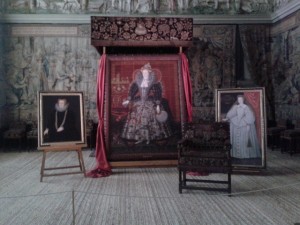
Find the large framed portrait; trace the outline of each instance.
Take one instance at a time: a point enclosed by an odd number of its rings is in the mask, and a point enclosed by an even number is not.
[[[177,159],[177,142],[181,139],[183,123],[186,117],[186,110],[182,80],[181,69],[181,63],[179,55],[111,55],[107,56],[105,106],[105,136],[107,153],[107,157],[110,162],[132,162],[134,161],[143,163],[156,161],[165,162]]]
[[[234,167],[241,168],[266,168],[266,130],[265,107],[265,92],[264,88],[257,87],[259,88],[246,88],[224,89],[216,89],[215,93],[216,103],[216,121],[227,121],[230,125],[230,132],[232,148],[231,151],[232,163]]]
[[[83,101],[83,92],[39,92],[38,111],[38,144],[39,148],[49,146],[67,145],[78,144],[82,144],[86,143],[85,132],[84,112]]]

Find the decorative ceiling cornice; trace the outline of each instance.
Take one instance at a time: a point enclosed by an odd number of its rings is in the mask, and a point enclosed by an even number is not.
[[[296,1],[294,1],[281,8],[272,14],[271,17],[272,22],[275,23],[294,13],[300,9],[300,1],[298,0]]]
[[[3,23],[22,24],[52,24],[90,24],[90,19],[92,15],[88,15],[68,14],[4,14],[2,20]]]
[[[70,15],[60,14],[7,14],[2,17],[1,23],[18,24],[64,24],[90,24],[91,16],[102,16],[109,17],[105,14],[87,15],[80,15],[74,14]],[[163,18],[164,17],[183,17],[185,18],[190,17],[194,19],[194,24],[251,24],[272,23],[271,17],[266,15],[204,15],[159,15],[155,15],[155,17]],[[132,15],[117,15],[118,17],[135,17]],[[153,15],[148,15],[142,17],[153,17]],[[111,17],[115,17],[116,15],[112,15]]]
[[[272,23],[272,21],[270,15],[201,15],[199,16],[193,16],[194,22],[194,24],[243,24],[268,24]]]
[[[295,12],[300,9],[300,1],[297,0],[290,3],[271,14],[264,14],[266,15],[259,14],[255,15],[251,14],[228,15],[162,15],[146,15],[142,17],[175,17],[190,17],[194,19],[194,25],[201,24],[271,24],[279,21]],[[3,14],[0,18],[0,22],[4,23],[13,24],[79,24],[90,24],[91,20],[91,16],[101,16],[110,17],[106,14]],[[127,17],[142,16],[140,15],[123,15],[119,14],[117,15],[111,15],[111,17]]]

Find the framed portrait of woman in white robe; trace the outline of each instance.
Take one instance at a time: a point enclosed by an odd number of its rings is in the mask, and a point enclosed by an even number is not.
[[[231,151],[232,163],[233,166],[239,168],[266,168],[266,130],[265,107],[265,90],[261,87],[257,88],[246,88],[224,89],[216,89],[215,93],[216,105],[216,121],[223,121],[230,123],[230,138],[232,147]]]

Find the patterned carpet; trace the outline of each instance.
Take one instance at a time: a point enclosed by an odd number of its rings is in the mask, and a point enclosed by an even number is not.
[[[138,168],[114,169],[111,177],[96,179],[84,178],[82,174],[50,177],[45,177],[41,184],[40,180],[41,152],[0,152],[0,225],[65,225],[69,224],[92,225],[186,225],[219,225],[242,225],[292,225],[300,222],[300,153],[292,156],[275,151],[267,151],[267,170],[262,174],[248,175],[235,173],[232,177],[232,187],[234,196],[229,197],[222,193],[194,190],[184,190],[182,195],[178,191],[178,176],[176,168]],[[63,166],[77,162],[76,152],[63,152],[61,153],[48,153],[47,166]],[[83,152],[87,169],[93,168],[96,159],[89,157],[90,151],[90,149]],[[74,194],[74,205],[72,199],[72,194]],[[222,175],[210,175],[218,177]]]

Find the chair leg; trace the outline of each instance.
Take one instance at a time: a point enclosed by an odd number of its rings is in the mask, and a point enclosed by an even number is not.
[[[44,181],[43,180],[45,165],[46,156],[46,152],[44,149],[43,154],[42,163],[41,167],[40,176],[40,182]]]
[[[182,172],[179,168],[179,193],[182,194]]]
[[[83,175],[86,176],[85,168],[82,152],[81,148],[80,150],[77,151],[78,153],[79,162],[81,171],[85,174]]]
[[[290,145],[289,147],[290,149],[290,153],[291,157],[295,152],[296,154],[297,149],[297,145],[296,140],[295,138],[291,137],[289,141]]]
[[[83,170],[80,154],[80,150],[77,150],[77,154],[79,163],[80,171],[84,171]]]
[[[281,137],[280,140],[281,149],[281,153],[285,152],[286,150],[286,146],[285,139]]]
[[[183,171],[183,186],[186,186],[186,171]]]
[[[230,195],[229,196],[231,197],[231,190],[232,192],[231,187],[231,172],[229,172],[228,175],[228,192]]]

